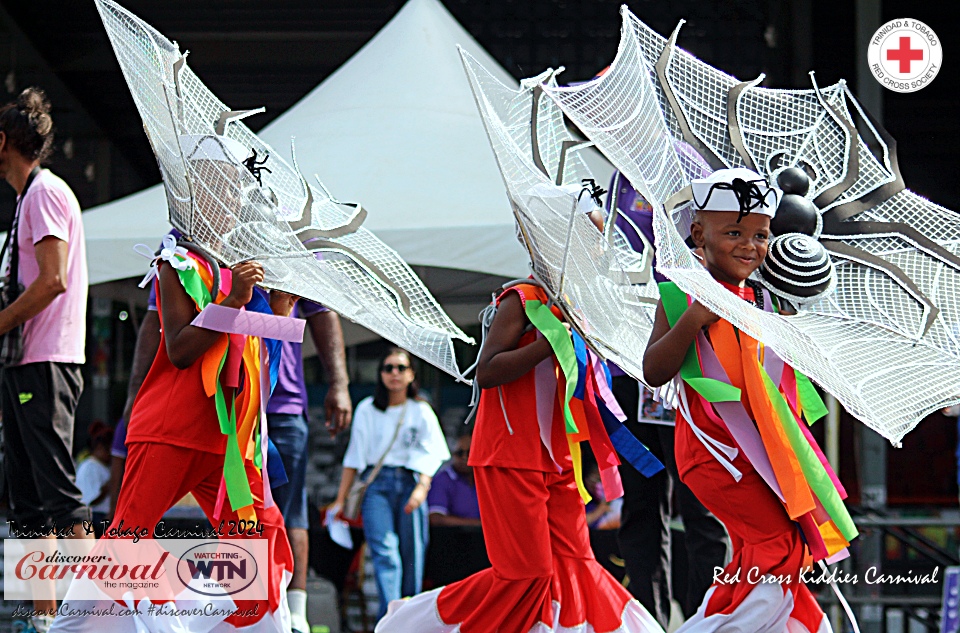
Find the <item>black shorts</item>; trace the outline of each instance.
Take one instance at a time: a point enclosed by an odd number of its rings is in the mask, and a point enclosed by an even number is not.
[[[78,521],[90,520],[90,509],[81,502],[81,493],[75,483],[76,471],[72,453],[75,412],[82,389],[81,365],[71,363],[37,362],[3,369],[0,375],[0,403],[3,417],[4,467],[11,508],[11,519],[16,523],[15,528],[35,530],[55,524],[58,530]]]

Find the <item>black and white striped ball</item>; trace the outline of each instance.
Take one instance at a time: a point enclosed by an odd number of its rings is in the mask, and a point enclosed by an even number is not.
[[[776,294],[800,304],[813,302],[832,291],[836,283],[834,267],[825,248],[815,238],[799,233],[789,233],[775,237],[770,241],[767,254],[760,268],[761,279],[765,286]]]

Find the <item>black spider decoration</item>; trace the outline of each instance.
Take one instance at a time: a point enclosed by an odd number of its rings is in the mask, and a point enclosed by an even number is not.
[[[776,193],[769,188],[766,195],[762,193],[758,183],[766,184],[762,180],[754,181],[746,181],[740,178],[734,178],[731,183],[719,182],[712,184],[708,192],[705,200],[701,202],[694,199],[697,208],[705,208],[709,201],[714,191],[733,191],[740,208],[737,223],[746,215],[760,206],[768,206],[765,196],[772,195],[776,198]]]
[[[601,196],[608,192],[597,184],[595,179],[589,178],[582,179],[583,187],[578,197],[578,201],[585,192],[591,197],[598,207],[603,207],[603,202]]]
[[[251,148],[252,155],[243,161],[243,164],[256,179],[259,185],[262,186],[261,172],[265,171],[272,174],[272,170],[263,166],[269,158],[269,153],[265,154],[262,160],[258,161],[257,162],[258,154],[255,148]]]

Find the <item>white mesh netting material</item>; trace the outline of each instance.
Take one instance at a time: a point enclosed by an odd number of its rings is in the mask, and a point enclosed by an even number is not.
[[[895,444],[927,414],[960,401],[960,276],[956,269],[924,251],[901,234],[829,238],[852,245],[899,267],[940,311],[929,329],[924,331],[928,309],[889,275],[856,261],[833,256],[838,278],[836,292],[790,317],[761,312],[723,289],[692,256],[683,239],[689,233],[690,209],[681,205],[668,217],[663,202],[703,172],[712,170],[691,146],[700,143],[713,153],[713,168],[746,166],[730,134],[727,104],[729,90],[742,82],[713,68],[680,49],[667,50],[663,75],[695,139],[685,136],[658,76],[656,65],[669,43],[624,8],[622,37],[616,59],[603,77],[576,87],[544,86],[545,91],[655,207],[654,223],[659,270],[714,311],[763,342],[837,397],[848,411]],[[811,199],[833,191],[837,198],[819,201],[823,212],[858,198],[894,180],[888,148],[877,138],[883,154],[877,159],[852,128],[851,106],[860,109],[842,82],[829,87],[807,90],[775,90],[747,86],[736,101],[735,115],[745,149],[755,168],[770,180],[782,166],[802,165],[812,174]],[[907,223],[952,253],[960,253],[960,216],[904,189],[878,205],[846,221],[866,220]],[[848,177],[847,153],[854,142],[860,166]]]
[[[166,189],[171,223],[212,255],[229,266],[245,259],[259,260],[265,270],[264,286],[278,289],[322,303],[329,308],[383,336],[456,377],[461,377],[454,355],[452,337],[472,342],[446,315],[406,263],[395,252],[362,226],[337,229],[350,223],[360,208],[337,203],[326,190],[313,188],[290,165],[238,120],[222,125],[221,117],[231,109],[218,100],[188,67],[177,46],[141,20],[109,0],[98,0],[97,6],[155,152]],[[262,186],[240,162],[222,160],[221,142],[212,139],[192,148],[181,136],[219,134],[240,143],[246,152],[255,151],[259,161],[269,154],[261,174]]]
[[[534,159],[532,113],[535,97],[534,87],[542,81],[553,81],[551,72],[523,82],[519,91],[503,85],[466,52],[461,51],[468,77],[519,224],[526,238],[535,276],[557,300],[574,325],[603,357],[616,363],[637,379],[642,379],[642,354],[651,330],[658,292],[656,284],[651,281],[633,284],[630,279],[652,278],[649,259],[634,251],[620,231],[608,223],[608,235],[599,232],[586,215],[576,209],[581,180],[592,176],[576,150],[567,152],[558,186],[557,172],[560,166],[562,142],[575,139],[567,130],[560,109],[547,97],[539,98],[536,120],[538,155],[549,177],[539,167]],[[564,185],[575,185],[576,194],[560,188]]]

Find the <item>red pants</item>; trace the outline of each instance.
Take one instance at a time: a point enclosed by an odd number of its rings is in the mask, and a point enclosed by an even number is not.
[[[501,633],[527,633],[539,622],[554,626],[554,601],[560,604],[559,625],[573,628],[588,621],[596,632],[614,631],[622,625],[621,617],[632,596],[597,563],[591,550],[583,505],[571,471],[561,474],[492,467],[475,467],[474,471],[485,543],[493,567],[443,589],[437,600],[437,610],[444,623],[460,623],[464,633],[497,631]]]
[[[125,527],[141,527],[153,530],[165,512],[188,493],[192,493],[208,518],[215,526],[221,521],[237,521],[238,515],[230,509],[229,501],[225,499],[219,520],[214,520],[214,510],[223,470],[224,456],[160,443],[130,443],[128,447],[128,455],[123,482],[113,523],[114,527],[122,520]],[[288,543],[281,513],[276,506],[263,508],[263,482],[259,472],[247,461],[247,472],[251,486],[257,518],[263,526],[263,537],[269,541],[270,571],[268,578],[268,602],[259,604],[258,615],[252,618],[228,617],[226,622],[235,626],[246,626],[277,610],[285,588],[283,571],[293,571],[292,553]],[[237,600],[237,608],[246,610],[253,607],[256,602]],[[258,538],[254,536],[229,538]]]
[[[781,501],[748,462],[739,457],[734,464],[744,475],[737,483],[717,460],[696,465],[680,478],[701,501],[728,529],[734,554],[719,582],[715,582],[703,615],[732,614],[767,573],[783,580],[779,583],[783,590],[792,592],[794,603],[790,618],[800,621],[810,631],[817,631],[824,614],[799,577],[801,569],[811,562],[796,523],[790,520]]]

